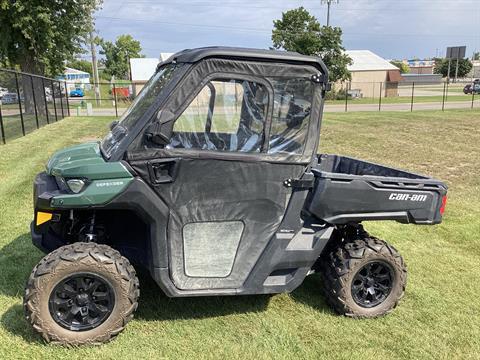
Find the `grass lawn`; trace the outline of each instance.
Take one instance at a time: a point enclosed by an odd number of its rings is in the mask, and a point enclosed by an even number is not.
[[[391,242],[405,258],[409,271],[406,295],[396,310],[386,317],[369,320],[352,320],[332,313],[320,294],[321,278],[316,275],[309,277],[302,286],[291,294],[263,296],[169,299],[145,276],[141,278],[141,301],[135,318],[115,341],[102,346],[71,349],[45,344],[24,320],[22,305],[23,288],[30,271],[43,255],[31,245],[29,226],[32,216],[32,181],[35,174],[43,169],[48,157],[57,149],[96,138],[106,133],[110,118],[70,118],[48,126],[0,147],[0,359],[22,358],[27,359],[66,358],[70,359],[169,358],[220,358],[403,359],[478,359],[480,351],[480,159],[480,110],[440,112],[327,113],[325,117],[320,147],[321,151],[349,155],[431,175],[446,181],[451,186],[444,222],[437,227],[405,225],[390,222],[367,223],[370,232]]]

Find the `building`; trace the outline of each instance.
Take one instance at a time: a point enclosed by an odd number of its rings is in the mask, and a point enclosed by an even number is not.
[[[173,55],[175,53],[160,53],[160,60],[161,62],[165,61]]]
[[[472,69],[468,75],[467,74],[467,78],[472,78],[476,79],[480,78],[480,60],[472,60]]]
[[[130,78],[132,82],[132,86],[133,94],[136,97],[145,84],[155,72],[157,66],[160,61],[156,58],[130,58]]]
[[[379,97],[380,91],[383,97],[389,97],[398,96],[398,84],[402,77],[399,69],[388,61],[368,50],[350,50],[345,52],[354,62],[348,68],[352,77],[349,87],[350,93],[362,97]]]
[[[137,96],[140,91],[144,86],[145,84],[155,72],[156,69],[159,63],[169,58],[173,53],[161,53],[159,58],[130,58],[130,77],[132,84],[133,95]]]
[[[408,66],[410,70],[409,74],[430,75],[434,73],[434,71],[435,61],[433,60],[428,59],[422,60],[417,59],[413,59],[411,60],[404,60],[403,62],[408,65]]]
[[[400,82],[401,85],[408,85],[410,86],[413,82],[417,85],[422,85],[441,84],[443,80],[441,74],[427,74],[413,73],[409,73],[407,74],[402,74],[402,79]]]
[[[78,87],[89,90],[90,86],[90,74],[86,72],[72,68],[66,67],[63,74],[56,77],[58,80],[62,80],[66,82],[68,92]]]

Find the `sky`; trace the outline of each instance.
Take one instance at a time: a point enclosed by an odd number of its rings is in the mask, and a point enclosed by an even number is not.
[[[174,52],[187,48],[218,45],[263,48],[271,46],[271,32],[273,25],[273,20],[281,18],[282,12],[301,6],[305,8],[319,20],[323,26],[326,22],[327,7],[319,0],[226,0],[220,1],[206,0],[104,0],[102,9],[95,13],[96,28],[99,36],[108,40],[113,40],[121,34],[130,34],[141,43],[144,56],[158,58],[161,52]],[[330,25],[342,27],[344,47],[348,50],[370,50],[387,59],[398,59],[425,58],[445,55],[446,46],[467,45],[467,56],[471,56],[474,51],[480,51],[480,0],[340,0],[331,5]]]

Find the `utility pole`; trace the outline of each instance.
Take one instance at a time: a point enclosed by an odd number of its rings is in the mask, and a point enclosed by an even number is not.
[[[330,8],[332,3],[337,3],[338,5],[339,0],[321,0],[321,3],[324,4],[326,3],[327,5],[327,21],[326,26],[330,26]]]
[[[455,78],[454,82],[457,83],[458,75],[459,62],[459,58],[457,56],[456,62],[455,77]]]
[[[98,105],[100,104],[100,100],[101,96],[100,97],[99,81],[99,77],[97,64],[96,51],[94,36],[93,31],[94,30],[93,15],[91,18],[91,26],[89,34],[90,40],[91,53],[92,61],[92,65],[94,80],[94,88],[96,103]]]

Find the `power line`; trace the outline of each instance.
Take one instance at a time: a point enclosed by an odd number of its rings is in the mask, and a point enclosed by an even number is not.
[[[289,6],[278,6],[256,5],[251,5],[240,2],[219,3],[205,2],[181,2],[155,1],[141,0],[139,1],[129,0],[124,2],[124,4],[143,5],[141,4],[154,6],[156,5],[181,6],[207,7],[220,8],[234,8],[263,9],[284,10],[288,10]],[[371,7],[353,8],[349,7],[345,8],[339,8],[335,11],[343,12],[358,11],[368,12],[371,11],[378,12],[380,8],[382,12],[418,12],[418,9],[409,7],[410,8],[404,8],[396,6],[395,8]],[[448,8],[429,8],[427,12],[468,12],[475,11],[477,7],[469,9],[464,7]],[[308,6],[308,9],[313,10],[322,10],[324,7],[312,6]],[[116,11],[118,11],[118,7],[116,6]],[[298,6],[296,4],[291,6]],[[329,0],[334,1],[336,0]]]
[[[262,28],[238,27],[227,25],[212,25],[204,24],[186,23],[166,21],[162,21],[150,19],[128,18],[101,16],[97,16],[97,19],[104,19],[116,21],[131,22],[146,22],[156,24],[179,26],[185,26],[196,27],[215,30],[221,29],[230,30],[250,32],[267,33],[271,33],[272,29]],[[457,34],[444,34],[440,33],[432,34],[420,34],[416,33],[412,34],[406,33],[364,33],[355,31],[355,33],[344,32],[344,35],[349,37],[354,36],[393,37],[443,37],[441,38],[450,37],[475,38],[479,37],[477,35]],[[284,31],[285,33],[294,34],[303,34],[303,32],[298,32]]]

